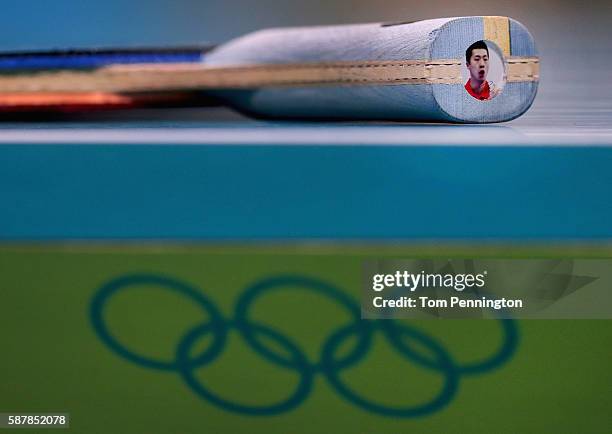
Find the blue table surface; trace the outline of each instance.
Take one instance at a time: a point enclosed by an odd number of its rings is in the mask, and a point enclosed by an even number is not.
[[[423,125],[388,123],[313,123],[253,121],[220,109],[186,109],[103,113],[41,121],[4,121],[0,126],[0,240],[140,239],[234,241],[265,240],[492,240],[529,241],[608,240],[612,238],[612,105],[609,90],[567,103],[555,99],[552,89],[523,117],[506,124],[482,126]]]

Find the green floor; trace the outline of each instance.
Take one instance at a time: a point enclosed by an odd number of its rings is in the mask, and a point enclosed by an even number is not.
[[[306,246],[116,246],[87,244],[67,246],[0,246],[0,412],[70,412],[71,432],[80,433],[366,433],[448,432],[489,433],[604,433],[612,426],[612,322],[588,320],[556,321],[534,320],[513,323],[515,346],[504,360],[485,369],[461,369],[480,365],[504,349],[504,331],[497,320],[430,320],[403,324],[418,337],[404,336],[403,342],[417,355],[410,359],[377,328],[366,351],[351,363],[347,362],[359,344],[355,333],[336,346],[331,361],[325,358],[325,345],[340,328],[361,322],[353,318],[359,297],[362,261],[366,258],[397,257],[612,257],[612,248],[517,248]],[[202,326],[199,338],[193,331],[211,318],[197,302],[203,294],[218,310],[227,333],[223,348],[210,361],[191,368],[178,369],[177,352],[188,362],[214,347],[216,334]],[[259,281],[275,288],[254,298],[247,326],[255,335],[255,349],[238,332],[241,323],[234,311],[238,299]],[[113,339],[133,356],[119,354],[104,338],[96,320],[95,308],[104,305],[102,320]],[[353,401],[327,378],[326,372],[372,405]],[[189,386],[187,375],[217,398],[208,398]],[[124,287],[103,300],[106,291],[123,278]],[[445,370],[443,361],[449,359],[458,370]],[[418,362],[441,360],[435,368]]]

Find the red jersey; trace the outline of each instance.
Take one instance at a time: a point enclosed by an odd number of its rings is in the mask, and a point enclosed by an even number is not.
[[[482,90],[480,93],[476,93],[472,88],[470,84],[470,80],[468,79],[467,83],[465,84],[465,88],[471,96],[477,99],[482,100],[486,100],[490,99],[490,89],[488,81],[484,81],[484,86],[482,86]]]

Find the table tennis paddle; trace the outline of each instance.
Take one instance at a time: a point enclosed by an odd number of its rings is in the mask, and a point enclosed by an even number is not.
[[[475,123],[507,121],[523,114],[533,102],[537,91],[539,76],[539,61],[533,39],[525,27],[512,19],[504,17],[459,17],[412,22],[269,29],[255,32],[214,47],[186,47],[155,49],[67,50],[40,52],[0,53],[0,110],[79,110],[98,107],[128,107],[142,105],[176,105],[216,101],[257,117],[331,119],[367,119]],[[479,100],[468,92],[466,50],[477,41],[484,41],[492,62],[494,50],[500,55],[499,83],[481,79],[482,86],[498,86],[496,97]]]

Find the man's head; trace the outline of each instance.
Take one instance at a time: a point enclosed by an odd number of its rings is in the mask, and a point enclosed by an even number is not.
[[[486,80],[489,68],[489,51],[485,41],[477,41],[468,47],[466,51],[466,64],[472,79],[481,82]]]

